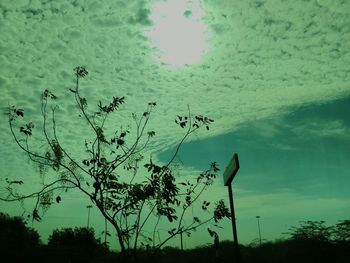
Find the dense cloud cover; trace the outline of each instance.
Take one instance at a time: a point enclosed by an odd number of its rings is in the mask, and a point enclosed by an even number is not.
[[[153,4],[160,1],[64,0],[55,1],[45,0],[1,0],[0,5],[0,92],[0,103],[5,112],[7,105],[14,104],[24,109],[28,120],[40,121],[40,94],[46,88],[55,93],[60,104],[58,112],[59,135],[74,152],[78,137],[83,141],[85,127],[76,127],[78,117],[68,90],[74,83],[72,68],[79,65],[86,66],[90,73],[82,83],[81,91],[91,103],[91,110],[100,98],[106,101],[113,96],[126,96],[126,102],[115,121],[119,125],[128,125],[128,118],[133,112],[142,113],[148,102],[156,100],[158,104],[150,125],[157,133],[151,151],[155,153],[173,146],[183,132],[172,122],[177,114],[186,114],[188,104],[192,112],[208,115],[215,120],[215,127],[208,133],[199,133],[196,138],[205,138],[223,135],[232,132],[249,123],[291,114],[300,107],[316,104],[321,105],[349,96],[350,26],[350,2],[338,0],[287,1],[279,0],[244,1],[236,0],[224,1],[206,0],[200,1],[204,14],[202,18],[208,29],[208,48],[200,63],[175,68],[157,59],[158,49],[145,33],[154,26],[151,17]],[[16,177],[25,169],[34,174],[34,170],[18,152],[9,133],[6,114],[0,116],[0,165],[1,181],[6,177]],[[331,133],[348,138],[349,123],[334,119],[329,123],[315,122],[303,130],[309,135]],[[185,16],[190,16],[191,6],[183,10]],[[307,126],[301,124],[298,133]],[[265,126],[264,132],[272,132]]]

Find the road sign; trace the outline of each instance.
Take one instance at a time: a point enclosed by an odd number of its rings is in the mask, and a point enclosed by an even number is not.
[[[236,225],[236,219],[235,215],[233,198],[232,187],[231,183],[240,167],[239,164],[238,155],[236,152],[233,157],[227,166],[225,170],[223,175],[224,179],[224,185],[228,187],[230,204],[231,216],[232,227],[233,233],[234,242],[235,254],[236,261],[234,262],[240,263],[240,253],[239,249],[237,232]]]
[[[230,161],[225,170],[223,176],[224,180],[224,184],[225,186],[229,186],[231,183],[233,179],[240,167],[239,164],[238,155],[236,152],[233,157]]]

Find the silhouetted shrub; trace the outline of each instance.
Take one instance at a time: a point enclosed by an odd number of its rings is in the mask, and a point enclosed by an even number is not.
[[[334,226],[333,226],[331,231],[332,233],[332,239],[337,242],[341,242],[343,243],[350,242],[350,220],[342,220]]]
[[[27,227],[26,224],[21,217],[11,217],[8,215],[0,212],[0,234],[1,262],[27,262],[30,258],[33,262],[38,260],[39,251],[40,245],[40,241],[39,236],[37,232],[31,228]]]
[[[308,220],[310,221],[301,221],[299,226],[290,228],[290,232],[287,233],[290,235],[290,239],[295,240],[300,240],[298,241],[307,240],[322,241],[327,242],[331,240],[332,228],[333,227],[329,227],[325,226],[325,221],[312,221]]]
[[[53,259],[53,262],[99,262],[107,252],[108,250],[105,246],[100,243],[100,241],[95,238],[94,231],[92,228],[68,228],[59,230],[58,229],[54,230],[49,239],[47,247],[47,252],[49,257]]]

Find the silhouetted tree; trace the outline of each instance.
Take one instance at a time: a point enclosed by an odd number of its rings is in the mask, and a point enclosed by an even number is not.
[[[185,224],[184,219],[188,211],[213,182],[219,170],[215,162],[211,163],[209,169],[203,172],[192,181],[188,179],[178,182],[173,174],[173,162],[183,142],[194,132],[204,126],[208,130],[213,120],[207,117],[199,115],[193,116],[189,111],[187,116],[177,116],[175,122],[185,130],[174,154],[165,165],[156,164],[152,159],[146,162],[143,155],[146,147],[155,134],[152,130],[146,131],[146,127],[156,103],[151,101],[147,107],[146,111],[139,116],[133,113],[132,118],[135,124],[135,131],[128,129],[120,128],[111,132],[105,127],[109,116],[117,111],[125,101],[125,97],[113,97],[112,101],[104,105],[100,100],[96,111],[88,109],[88,101],[80,93],[80,80],[89,74],[84,67],[76,67],[75,72],[76,81],[74,89],[69,89],[80,112],[80,116],[91,129],[93,136],[86,139],[84,144],[85,150],[80,156],[86,156],[79,160],[75,159],[64,146],[57,135],[56,106],[57,97],[49,90],[45,90],[41,97],[42,131],[46,147],[45,152],[41,142],[37,142],[37,149],[29,142],[34,130],[34,124],[31,122],[18,125],[18,118],[24,116],[24,110],[13,106],[9,108],[9,126],[16,143],[40,169],[43,177],[49,166],[57,175],[55,179],[51,181],[46,180],[38,191],[27,194],[20,193],[18,189],[23,184],[22,180],[8,180],[7,190],[8,196],[0,199],[7,201],[21,201],[28,198],[37,199],[31,216],[35,220],[41,220],[40,208],[45,210],[55,202],[62,203],[61,193],[73,189],[78,190],[87,196],[98,209],[106,220],[115,228],[120,247],[124,255],[131,251],[134,255],[139,247],[146,247],[158,249],[175,236],[184,233],[190,235],[192,231],[200,226],[213,220],[217,222],[225,217],[230,217],[229,212],[222,200],[217,202],[212,215],[203,220],[194,216],[192,221]],[[168,235],[161,240],[155,238],[156,231],[163,217],[169,222]],[[156,224],[151,232],[145,232],[144,229],[151,216],[155,217]],[[201,206],[203,210],[207,210],[214,202],[204,201]],[[19,127],[19,134],[14,130]]]
[[[332,228],[332,237],[335,241],[340,242],[350,242],[350,220],[342,220],[334,226]]]
[[[294,262],[338,262],[336,259],[337,255],[335,252],[334,247],[332,241],[332,226],[325,226],[325,221],[312,221],[301,221],[299,226],[290,228],[290,233],[289,231],[290,238],[284,244],[287,250],[288,256]]]
[[[31,228],[27,227],[25,223],[21,217],[11,217],[8,215],[0,212],[0,260],[3,262],[26,262],[30,258],[35,261],[40,247],[40,241],[39,236],[37,232]]]
[[[92,228],[66,228],[61,230],[55,229],[51,235],[50,235],[48,243],[47,248],[51,261],[58,262],[96,262],[107,252],[108,248],[101,244],[100,241],[95,238],[94,231]]]
[[[299,226],[290,228],[288,234],[290,235],[290,239],[299,240],[306,240],[325,241],[330,241],[331,237],[331,229],[333,228],[325,226],[325,221],[313,221],[307,220],[309,221],[301,221]]]

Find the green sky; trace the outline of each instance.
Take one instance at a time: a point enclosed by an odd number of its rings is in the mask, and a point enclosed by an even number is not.
[[[186,114],[188,104],[192,112],[210,116],[216,121],[211,130],[197,133],[185,146],[179,156],[184,165],[179,176],[187,176],[204,169],[210,161],[218,161],[222,171],[234,152],[239,154],[242,166],[233,185],[237,212],[238,234],[243,243],[248,243],[257,237],[256,216],[260,214],[263,238],[274,239],[300,220],[325,220],[330,224],[350,217],[350,195],[346,189],[349,185],[350,167],[347,160],[350,156],[350,81],[350,2],[339,0],[222,0],[185,1],[91,0],[0,0],[0,102],[4,112],[10,103],[25,109],[26,117],[36,123],[40,123],[40,94],[45,88],[54,92],[60,104],[57,115],[59,137],[70,151],[78,156],[82,140],[89,135],[79,123],[68,89],[74,85],[73,68],[79,65],[85,66],[91,74],[82,82],[82,93],[92,104],[116,96],[126,96],[126,104],[119,113],[118,125],[128,125],[132,112],[142,113],[149,101],[158,101],[149,126],[158,133],[149,150],[154,158],[164,162],[183,132],[173,121],[176,115]],[[38,178],[37,170],[20,152],[10,135],[6,115],[0,116],[0,186],[5,185],[5,178],[23,179],[26,183],[24,191],[33,189]],[[49,209],[42,223],[33,224],[45,240],[54,227],[86,226],[88,200],[76,193],[70,193],[63,197],[65,202]],[[204,229],[185,241],[186,248],[212,242]],[[227,198],[227,191],[220,177],[210,193],[210,198]],[[18,204],[0,203],[1,210],[14,215],[22,214]],[[103,229],[103,222],[97,211],[92,210],[91,223],[99,234]],[[230,222],[225,222],[219,233],[221,239],[231,239]]]

